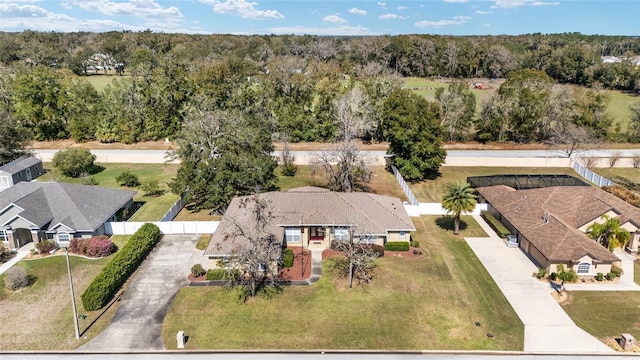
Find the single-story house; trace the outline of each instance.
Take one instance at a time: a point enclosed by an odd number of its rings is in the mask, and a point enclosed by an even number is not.
[[[29,181],[43,174],[44,170],[41,160],[31,155],[25,155],[2,166],[0,166],[0,192],[14,185],[19,182],[25,181]]]
[[[403,205],[402,201],[398,198],[361,192],[353,192],[349,193],[335,192],[319,187],[306,186],[282,192],[269,192],[258,195],[260,200],[269,206],[271,217],[264,228],[283,247],[303,247],[307,249],[328,249],[333,241],[347,241],[350,231],[353,235],[355,240],[362,243],[383,245],[387,242],[410,242],[410,233],[416,230]],[[252,211],[242,204],[251,196],[233,198],[203,255],[209,258],[210,268],[218,268],[219,260],[231,257],[235,250],[246,245],[247,238],[237,235],[237,229],[256,225],[252,215]]]
[[[115,189],[93,186],[51,182],[21,182],[0,193],[0,241],[8,248],[18,248],[29,242],[47,239],[53,240],[61,247],[67,247],[71,238],[82,238],[104,234],[104,223],[110,221],[116,221],[121,210],[132,208],[135,191]]]
[[[555,272],[558,264],[563,264],[567,270],[572,269],[579,275],[594,275],[598,273],[608,274],[613,263],[621,262],[619,258],[597,242],[589,238],[586,233],[591,224],[604,222],[603,215],[619,218],[621,226],[631,233],[631,240],[628,246],[628,250],[637,252],[640,239],[640,210],[620,199],[596,187],[576,186],[557,186],[542,188],[519,190],[503,185],[476,188],[480,202],[488,202],[492,214],[517,236],[521,248],[538,266],[546,268],[548,272]]]

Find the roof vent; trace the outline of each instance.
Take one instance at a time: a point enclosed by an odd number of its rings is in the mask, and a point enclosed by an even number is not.
[[[545,210],[543,217],[543,219],[544,223],[548,223],[549,221],[549,213],[546,211]]]

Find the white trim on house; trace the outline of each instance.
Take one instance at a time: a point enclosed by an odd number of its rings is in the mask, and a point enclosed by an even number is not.
[[[9,209],[13,207],[15,207],[19,209],[20,211],[24,211],[24,208],[23,208],[19,206],[14,203],[10,203],[10,204],[5,207],[6,208],[0,209],[0,214],[2,214],[8,210]]]
[[[0,189],[3,189],[11,187],[11,184],[9,180],[9,176],[2,175],[4,176],[0,176]]]
[[[39,227],[35,224],[27,219],[18,214],[16,215],[8,220],[8,221],[2,224],[0,224],[0,226],[6,226],[14,221],[18,218],[19,218],[30,224],[35,228],[39,229]]]

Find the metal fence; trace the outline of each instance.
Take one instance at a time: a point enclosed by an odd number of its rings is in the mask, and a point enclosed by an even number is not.
[[[159,221],[164,222],[172,221],[182,209],[184,205],[182,197],[180,197],[168,211],[162,218],[162,219]]]
[[[600,187],[605,186],[611,186],[616,185],[616,183],[593,172],[589,170],[573,159],[571,162],[571,167],[579,174],[584,178]]]
[[[219,221],[165,221],[161,222],[149,222],[158,226],[162,234],[169,235],[173,234],[174,235],[193,234],[197,235],[202,234],[212,234],[217,228],[219,224]],[[105,233],[108,235],[132,235],[147,222],[105,222]]]
[[[404,179],[399,171],[396,167],[392,165],[392,170],[404,192],[407,197],[412,205],[419,205],[419,203],[415,196],[413,194],[409,186]]]

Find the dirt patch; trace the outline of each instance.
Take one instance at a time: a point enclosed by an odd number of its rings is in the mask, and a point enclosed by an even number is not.
[[[570,303],[571,299],[570,295],[567,291],[559,292],[555,291],[551,293],[552,297],[561,305],[565,305],[569,303]]]

